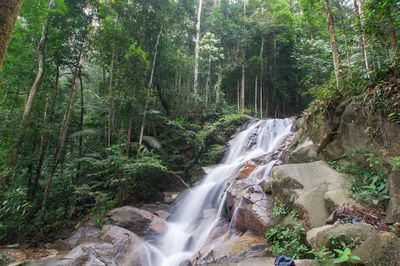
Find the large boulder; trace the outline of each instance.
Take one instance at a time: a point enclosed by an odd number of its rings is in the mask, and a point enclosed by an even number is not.
[[[312,228],[323,226],[330,213],[331,213],[339,206],[350,203],[355,203],[349,197],[347,189],[349,182],[345,176],[330,168],[327,162],[319,161],[317,162],[298,164],[289,164],[277,166],[272,169],[271,178],[271,184],[272,192],[278,201],[282,202],[295,209],[299,212],[300,216],[305,222],[305,227]]]
[[[312,140],[307,137],[304,141],[300,142],[295,149],[291,152],[289,156],[288,163],[303,163],[315,161],[319,160],[319,155],[317,149]]]
[[[59,250],[65,251],[66,250],[70,250],[80,244],[91,240],[98,240],[101,234],[101,230],[98,228],[93,226],[87,225],[85,225],[80,227],[72,234],[72,236],[67,239],[63,240],[57,240],[55,243],[55,247]]]
[[[367,122],[362,113],[362,107],[358,105],[352,103],[347,105],[341,117],[340,125],[338,131],[338,136],[340,136],[340,142],[344,150],[348,151],[363,150],[365,149],[370,141],[370,137],[364,132],[368,125]]]
[[[45,266],[59,266],[63,265],[90,266],[102,266],[106,265],[113,266],[140,266],[144,263],[141,259],[146,251],[146,248],[144,243],[137,235],[126,229],[117,226],[109,225],[104,225],[102,231],[101,240],[92,241],[83,243],[74,248],[67,254],[61,258],[57,259],[44,260],[39,264]]]
[[[390,174],[388,178],[387,179],[387,185],[390,197],[388,205],[386,209],[386,217],[385,222],[388,223],[392,224],[392,223],[400,221],[400,174],[399,172],[395,172],[391,174]]]
[[[229,218],[234,226],[243,232],[250,231],[259,236],[264,236],[265,232],[275,224],[273,213],[274,203],[270,196],[266,195],[263,190],[259,185],[255,185],[253,180],[246,179],[239,179],[234,182],[232,186],[228,189],[226,201],[227,208],[229,211]]]
[[[211,263],[234,263],[242,260],[246,258],[261,257],[265,253],[265,249],[267,245],[266,239],[247,234],[241,235],[236,235],[232,236],[230,230],[228,232],[202,248],[191,260],[194,265],[207,265]]]
[[[159,217],[145,210],[138,209],[130,206],[126,206],[114,209],[113,209],[106,214],[106,224],[111,224],[119,226],[127,229],[131,231],[140,236],[147,234],[160,234],[164,232],[165,228],[165,221]]]
[[[352,254],[359,256],[363,264],[368,266],[371,265],[399,265],[400,259],[400,239],[392,233],[386,232],[380,232],[371,236],[356,249]]]
[[[377,232],[377,230],[371,225],[364,223],[356,223],[352,224],[345,224],[331,225],[327,225],[310,230],[307,234],[307,240],[311,247],[317,250],[321,250],[323,247],[336,248],[338,247],[329,247],[331,237],[338,237],[342,241],[350,243],[356,240],[364,241]]]

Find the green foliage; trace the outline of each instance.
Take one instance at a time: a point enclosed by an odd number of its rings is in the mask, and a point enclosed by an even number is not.
[[[340,256],[332,262],[335,264],[339,264],[342,263],[346,264],[351,265],[362,260],[357,256],[353,255],[350,248],[346,248],[343,250],[335,249],[334,251]]]
[[[386,185],[386,176],[387,172],[385,169],[382,161],[372,153],[368,151],[362,152],[347,153],[345,154],[348,161],[338,161],[330,162],[331,166],[340,172],[347,173],[352,176],[352,184],[350,189],[352,193],[352,197],[364,204],[375,207],[382,207],[387,199],[389,199],[388,192]]]
[[[289,213],[289,209],[284,203],[280,203],[275,201],[273,211],[273,215],[276,216],[282,216],[282,217],[288,214]]]
[[[2,192],[0,196],[0,238],[0,242],[4,242],[8,238],[12,237],[17,241],[24,239],[24,237],[30,233],[34,225],[30,223],[27,219],[31,208],[31,203],[27,200],[27,196],[26,189],[22,187],[18,187],[14,189],[9,189]]]
[[[318,265],[323,265],[323,266],[332,264],[332,260],[335,258],[335,254],[330,250],[325,247],[322,247],[322,249],[318,251],[312,249],[309,253],[314,255],[314,261],[317,262]]]
[[[284,227],[280,225],[276,225],[265,233],[266,237],[268,241],[272,244],[272,254],[275,256],[282,255],[282,254],[290,257],[294,259],[299,259],[304,258],[308,251],[308,247],[302,242],[305,236],[305,232],[304,228],[298,227],[296,226],[292,229],[288,227]]]
[[[395,157],[393,159],[393,164],[392,162],[393,167],[392,169],[393,171],[398,170],[399,170],[400,166],[400,156]]]

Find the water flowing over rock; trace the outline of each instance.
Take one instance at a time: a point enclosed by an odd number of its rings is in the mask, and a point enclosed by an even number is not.
[[[212,263],[234,263],[244,259],[245,258],[260,257],[264,255],[267,244],[264,238],[262,238],[246,234],[242,235],[237,235],[231,236],[232,232],[228,232],[223,235],[201,249],[198,254],[198,258],[194,259],[193,264],[196,265],[206,265]]]
[[[205,176],[196,187],[182,193],[177,197],[169,210],[173,213],[168,218],[165,231],[161,236],[147,237],[147,253],[143,255],[151,259],[144,262],[144,265],[154,265],[167,266],[184,265],[194,259],[199,264],[218,262],[234,262],[249,257],[263,256],[267,244],[265,238],[256,236],[264,236],[265,230],[272,226],[273,217],[272,212],[273,202],[263,189],[269,182],[269,175],[272,167],[279,163],[280,154],[290,143],[294,134],[293,129],[295,119],[272,119],[268,120],[256,120],[249,124],[247,128],[238,134],[230,141],[228,151],[222,164],[204,170]],[[222,214],[226,209],[228,221]]]

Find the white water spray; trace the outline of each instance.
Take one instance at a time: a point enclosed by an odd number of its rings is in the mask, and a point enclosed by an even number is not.
[[[231,141],[227,156],[225,162],[210,170],[207,175],[203,178],[199,185],[195,187],[182,198],[178,209],[169,217],[165,233],[158,238],[149,242],[146,251],[144,264],[147,266],[176,266],[184,264],[198,251],[206,244],[209,235],[218,223],[221,218],[221,214],[225,203],[227,186],[230,181],[237,176],[238,171],[246,161],[264,156],[274,151],[289,137],[294,133],[291,130],[293,125],[294,119],[270,119],[255,121],[249,125],[247,129],[243,131]],[[268,178],[272,168],[278,159],[271,159],[271,160],[257,167],[249,177],[255,179],[255,183],[263,182],[262,180]],[[262,177],[257,179],[257,175]]]

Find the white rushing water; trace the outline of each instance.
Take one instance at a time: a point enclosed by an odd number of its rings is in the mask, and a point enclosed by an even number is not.
[[[209,170],[198,185],[185,193],[184,197],[179,200],[179,205],[176,211],[172,213],[168,219],[166,232],[157,239],[154,239],[148,242],[147,249],[143,263],[147,266],[175,266],[182,265],[198,251],[204,246],[210,233],[219,221],[224,205],[227,187],[232,179],[236,177],[238,171],[246,161],[271,153],[281,146],[284,141],[294,133],[291,130],[295,119],[288,118],[286,119],[280,119],[258,120],[251,122],[247,129],[238,134],[230,143],[226,159],[223,163]],[[256,168],[249,178],[253,176],[262,176],[263,179],[268,177],[271,169],[278,159],[274,159]],[[214,208],[215,212],[206,212]],[[258,183],[263,180],[257,180]]]

